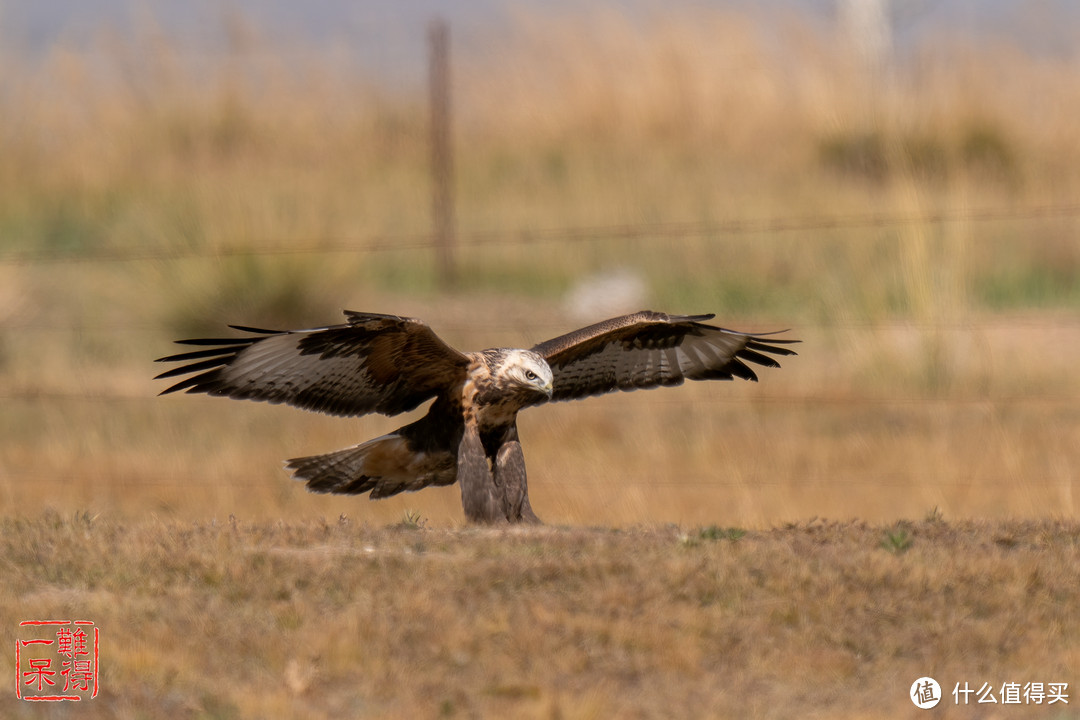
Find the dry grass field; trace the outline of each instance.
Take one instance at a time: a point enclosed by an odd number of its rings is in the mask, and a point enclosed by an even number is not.
[[[526,15],[453,56],[459,285],[441,288],[430,242],[427,118],[421,97],[359,72],[332,47],[282,51],[235,17],[222,53],[194,53],[156,29],[86,48],[59,44],[38,59],[0,53],[0,561],[0,635],[10,648],[20,620],[84,614],[102,629],[102,695],[75,708],[40,707],[0,693],[1,717],[576,717],[892,717],[921,714],[906,698],[909,683],[925,673],[952,683],[1067,682],[1077,691],[1080,453],[1080,129],[1076,57],[1034,55],[999,41],[914,47],[887,83],[870,83],[829,33],[799,20],[690,9],[639,21],[611,11]],[[413,418],[332,419],[286,408],[189,396],[158,398],[153,359],[171,353],[174,338],[225,332],[225,323],[300,328],[337,322],[342,308],[420,316],[455,347],[528,346],[601,317],[566,302],[573,288],[608,273],[632,274],[644,285],[636,304],[674,312],[715,312],[721,325],[746,330],[790,329],[800,353],[754,383],[706,383],[537,408],[520,418],[534,508],[548,526],[521,531],[466,528],[456,486],[378,501],[309,495],[283,473],[282,459],[336,449],[390,431]],[[1080,696],[1068,705],[955,708],[950,695],[934,712],[946,717],[1076,717]]]
[[[69,710],[89,718],[408,717],[632,718],[643,717],[876,718],[921,717],[906,695],[914,679],[930,674],[946,693],[934,717],[1076,717],[1075,704],[1003,706],[955,705],[951,690],[959,684],[1070,682],[1074,692],[1080,632],[1076,619],[1080,577],[1075,571],[1080,525],[1074,522],[950,522],[937,518],[887,525],[811,521],[758,532],[716,527],[611,529],[555,527],[518,530],[430,529],[405,523],[377,528],[350,520],[192,523],[151,520],[129,525],[88,518],[51,516],[4,522],[1,555],[7,580],[0,592],[0,622],[11,628],[25,615],[90,616],[100,629],[103,657],[100,695]],[[0,700],[6,718],[38,718],[45,710],[9,696]]]

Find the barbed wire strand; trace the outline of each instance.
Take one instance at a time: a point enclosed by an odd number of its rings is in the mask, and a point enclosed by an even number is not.
[[[833,216],[777,217],[690,222],[623,224],[529,230],[460,232],[461,249],[473,246],[521,246],[545,243],[643,239],[687,239],[692,237],[770,234],[960,222],[984,222],[1072,217],[1080,216],[1079,203],[1010,208],[950,209],[917,214],[873,213]],[[433,250],[440,246],[434,233],[380,235],[333,241],[283,237],[272,244],[239,247],[137,248],[98,248],[75,251],[49,250],[31,250],[0,253],[0,264],[25,265],[94,262],[137,262],[249,256],[388,252],[414,250]]]

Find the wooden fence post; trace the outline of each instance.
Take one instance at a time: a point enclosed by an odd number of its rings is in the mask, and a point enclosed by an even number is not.
[[[455,245],[456,235],[454,208],[453,162],[451,142],[451,111],[448,24],[438,17],[429,25],[429,75],[432,164],[433,220],[438,280],[443,289],[452,289],[456,283]]]

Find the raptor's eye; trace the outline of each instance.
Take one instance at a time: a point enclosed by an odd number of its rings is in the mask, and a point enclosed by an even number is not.
[[[525,375],[528,380],[534,380],[538,377],[534,371],[530,370],[526,370],[526,371]]]

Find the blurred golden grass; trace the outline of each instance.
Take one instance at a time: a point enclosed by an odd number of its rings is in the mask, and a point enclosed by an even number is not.
[[[461,49],[454,75],[460,215],[463,228],[503,230],[657,220],[669,221],[896,207],[900,194],[925,206],[1072,199],[1080,147],[1072,121],[1080,104],[1071,59],[1043,60],[997,44],[956,48],[936,44],[897,72],[894,84],[868,88],[851,80],[855,73],[838,42],[793,20],[771,26],[731,12],[683,10],[646,23],[608,12],[526,17],[483,47]],[[37,203],[58,203],[121,246],[287,242],[427,230],[426,115],[418,98],[394,93],[356,72],[332,49],[283,54],[239,31],[230,49],[218,57],[191,56],[157,36],[105,44],[86,55],[59,46],[37,65],[9,57],[3,77],[6,127],[0,142],[8,161],[0,171],[6,216],[33,215]],[[837,179],[829,163],[846,167],[845,160],[885,166],[884,184]]]
[[[348,498],[309,497],[277,468],[279,459],[354,443],[403,424],[397,420],[334,421],[283,410],[186,397],[155,400],[151,364],[178,335],[221,332],[225,322],[288,327],[334,323],[342,307],[418,315],[460,348],[529,344],[573,328],[559,300],[565,290],[593,272],[625,267],[645,278],[653,308],[716,313],[723,324],[750,331],[786,327],[807,342],[783,370],[763,372],[761,385],[698,386],[541,409],[522,418],[538,510],[553,522],[623,525],[649,521],[726,522],[760,526],[804,516],[916,517],[937,505],[953,516],[1072,513],[1078,424],[1075,412],[1080,259],[1075,213],[1023,216],[1023,209],[1072,202],[1079,188],[1078,90],[1071,58],[1035,57],[997,43],[961,47],[927,44],[884,86],[867,85],[834,39],[791,16],[776,24],[729,11],[685,9],[640,22],[607,11],[521,16],[502,35],[454,54],[459,221],[462,234],[489,233],[496,241],[461,248],[462,288],[440,293],[429,252],[421,248],[364,252],[366,243],[429,232],[426,115],[420,99],[359,73],[332,48],[283,53],[238,19],[222,55],[193,55],[157,31],[80,50],[58,45],[39,61],[7,56],[0,72],[0,234],[9,253],[0,264],[0,393],[6,394],[0,462],[0,499],[28,513],[47,507],[202,517],[240,511],[259,517],[353,513],[384,523],[413,508],[440,524],[460,521],[455,487],[375,504]],[[518,230],[714,222],[698,235],[515,242]],[[864,216],[887,213],[907,222],[726,233],[731,221]],[[121,260],[79,261],[80,253],[112,249]],[[977,220],[979,211],[1012,209],[1018,217]],[[271,247],[296,254],[243,254]]]
[[[1031,517],[1075,514],[1075,448],[1080,440],[1076,400],[1080,385],[1070,366],[1080,347],[1080,332],[1039,317],[1006,319],[943,331],[930,355],[922,329],[910,324],[801,331],[803,353],[777,370],[762,370],[762,383],[692,384],[682,388],[613,396],[529,410],[521,419],[535,509],[546,522],[627,527],[644,522],[719,523],[762,528],[808,516],[859,517],[873,521],[920,517],[935,506],[951,517]],[[5,506],[32,513],[48,506],[67,513],[83,509],[137,518],[151,512],[167,517],[334,517],[342,513],[374,523],[395,522],[408,509],[443,527],[462,523],[458,488],[435,489],[373,503],[364,498],[311,496],[281,470],[282,459],[340,448],[392,430],[411,418],[331,419],[291,409],[201,397],[152,397],[157,389],[134,352],[116,358],[130,376],[104,366],[42,388],[46,396],[6,400],[1,498]],[[440,324],[436,313],[435,326],[453,342],[470,348],[478,327]],[[527,345],[526,337],[503,330],[488,340]]]

